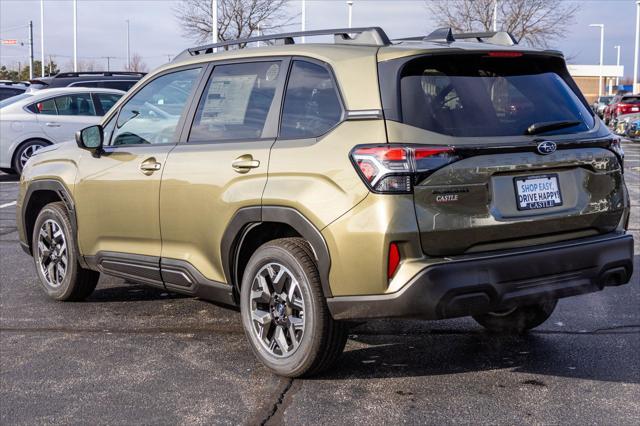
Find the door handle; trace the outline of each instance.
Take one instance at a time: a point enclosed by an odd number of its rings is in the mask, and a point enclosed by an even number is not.
[[[161,163],[157,162],[154,158],[149,158],[141,163],[139,167],[141,171],[145,174],[149,175],[156,171],[160,170],[161,168]]]
[[[58,123],[48,122],[47,121],[46,126],[51,127],[58,127],[62,126]]]
[[[260,161],[256,160],[249,154],[245,154],[235,159],[232,163],[232,167],[236,172],[241,173],[247,173],[251,169],[259,167]]]

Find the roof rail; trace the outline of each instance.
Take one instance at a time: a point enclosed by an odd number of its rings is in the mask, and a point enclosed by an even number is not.
[[[109,76],[120,75],[143,76],[147,73],[142,72],[118,71],[81,71],[77,72],[62,72],[50,77],[57,78],[61,78],[78,77],[84,75],[96,75]]]
[[[452,28],[445,27],[437,29],[422,39],[425,41],[438,41],[450,43],[460,40],[467,40],[474,39],[478,42],[509,46],[517,45],[519,43],[512,34],[506,31],[482,32],[458,33],[453,33]],[[411,37],[411,38],[402,40],[415,40],[420,38]]]
[[[190,48],[177,55],[174,61],[183,59],[186,57],[213,53],[214,49],[236,45],[242,47],[249,43],[264,41],[273,41],[285,44],[294,44],[294,37],[307,37],[325,35],[334,35],[334,43],[339,44],[385,46],[391,43],[385,32],[379,27],[362,27],[360,28],[346,28],[284,33],[260,36],[227,41]]]

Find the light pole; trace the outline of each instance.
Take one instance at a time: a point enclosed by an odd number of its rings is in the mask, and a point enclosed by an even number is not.
[[[130,22],[127,18],[126,22],[127,26],[126,38],[127,50],[127,70],[130,71],[131,64],[130,53]]]
[[[639,59],[640,37],[640,0],[636,2],[637,7],[636,14],[636,33],[635,44],[634,65],[633,92],[636,93],[640,91],[640,87],[638,87],[638,63]]]
[[[351,0],[346,1],[348,8],[348,28],[352,28],[352,17],[353,1]]]
[[[257,26],[257,34],[259,38],[261,36],[261,32],[260,23],[258,23]],[[261,46],[261,42],[259,40],[257,43],[257,47],[260,47]]]
[[[306,0],[301,0],[301,30],[302,32],[306,31]],[[301,42],[305,44],[306,40],[305,36],[301,36]]]
[[[614,46],[614,47],[617,51],[617,59],[616,64],[618,68],[620,64],[620,52],[621,46],[619,45]],[[619,85],[619,76],[616,76],[615,84],[617,89]]]
[[[31,81],[34,77],[34,62],[33,57],[34,59],[33,52],[33,22],[29,20],[29,59],[30,63],[29,74],[29,78]]]
[[[217,0],[212,0],[211,4],[212,18],[212,43],[214,44],[218,43],[218,13]]]
[[[73,54],[74,72],[78,72],[77,59],[77,0],[73,0]]]
[[[494,4],[493,23],[493,31],[497,31],[498,29],[497,21],[498,7],[498,0],[494,0]]]
[[[589,27],[600,27],[600,59],[599,66],[600,64],[599,77],[599,83],[598,96],[602,96],[603,92],[603,84],[602,86],[603,78],[603,65],[604,43],[604,24],[590,24]]]
[[[41,77],[45,77],[45,65],[44,42],[44,0],[41,0],[40,5],[40,18],[41,24],[40,36],[40,41],[41,47],[40,45],[41,55]]]

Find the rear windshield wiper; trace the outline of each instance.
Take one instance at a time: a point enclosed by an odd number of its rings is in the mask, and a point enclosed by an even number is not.
[[[551,122],[539,122],[531,124],[526,130],[525,134],[532,135],[565,128],[575,126],[583,123],[580,121],[553,121]]]

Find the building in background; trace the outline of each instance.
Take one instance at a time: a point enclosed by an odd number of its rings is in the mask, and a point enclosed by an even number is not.
[[[599,82],[600,72],[602,72],[603,81],[602,95],[616,94],[615,81],[617,77],[621,79],[624,75],[624,66],[610,65],[579,65],[568,65],[569,72],[589,103],[595,102],[599,95]]]

